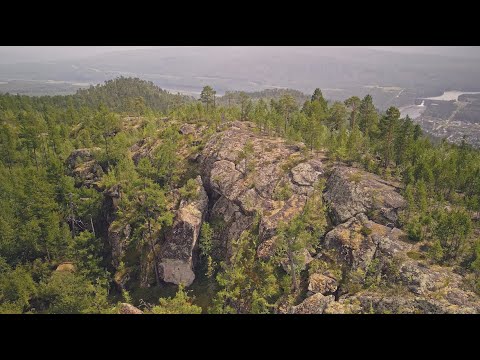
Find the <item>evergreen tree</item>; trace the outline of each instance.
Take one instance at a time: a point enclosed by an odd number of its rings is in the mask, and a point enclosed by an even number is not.
[[[344,102],[346,106],[350,109],[350,129],[353,129],[352,130],[357,126],[356,122],[358,115],[360,105],[361,101],[357,96],[353,96],[349,98]]]
[[[381,144],[381,149],[383,161],[383,167],[386,168],[390,165],[390,161],[394,154],[394,143],[395,137],[399,123],[400,113],[398,109],[394,107],[390,107],[387,111],[385,115],[381,118],[379,125]]]
[[[366,95],[361,101],[358,111],[358,122],[360,130],[367,136],[371,138],[376,134],[378,123],[378,114],[373,104],[373,100],[370,95]]]
[[[215,95],[216,93],[211,86],[205,86],[202,91],[200,97],[200,101],[206,105],[207,111],[208,111],[210,106],[216,107],[215,106]]]

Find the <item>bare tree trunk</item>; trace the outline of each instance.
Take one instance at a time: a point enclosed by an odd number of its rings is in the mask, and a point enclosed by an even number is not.
[[[96,235],[94,226],[92,217],[90,217],[91,219],[90,218],[91,222],[91,226],[94,237],[96,238]]]

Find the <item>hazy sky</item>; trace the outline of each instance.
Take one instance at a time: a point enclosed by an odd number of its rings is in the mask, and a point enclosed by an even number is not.
[[[115,51],[119,51],[154,48],[166,48],[161,46],[4,46],[0,46],[0,64],[9,64],[23,62],[54,61],[58,60],[77,59]],[[471,57],[480,58],[480,47],[461,47],[447,46],[443,47],[427,46],[365,46],[365,48],[406,53],[419,53]]]
[[[141,49],[152,48],[152,46],[0,46],[0,63],[6,64],[20,62],[52,61],[57,60],[77,59],[114,51]]]

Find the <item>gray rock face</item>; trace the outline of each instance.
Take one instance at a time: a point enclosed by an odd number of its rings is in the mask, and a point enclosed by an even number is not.
[[[475,308],[480,309],[480,303],[478,297],[470,291],[464,289],[463,281],[463,277],[453,272],[451,268],[441,267],[437,265],[432,265],[428,266],[420,261],[408,260],[403,263],[400,269],[400,281],[414,294],[420,296],[438,298],[450,305],[459,306],[463,308]]]
[[[436,298],[420,296],[413,296],[412,294],[392,295],[388,295],[380,293],[370,292],[364,292],[349,299],[349,302],[353,302],[359,305],[356,312],[361,313],[372,313],[395,314],[399,313],[410,314],[464,314],[477,313],[480,309],[478,304],[467,303],[463,303],[459,306],[450,302],[446,299],[440,297]]]
[[[112,260],[112,264],[115,268],[119,268],[120,262],[124,255],[126,246],[131,234],[131,228],[129,224],[124,225],[114,222],[108,227],[108,240],[111,247]]]
[[[362,290],[356,294],[343,293],[339,300],[327,305],[308,298],[301,303],[303,311],[311,311],[311,313],[429,313],[433,314],[452,313],[479,313],[480,303],[478,296],[464,288],[461,276],[454,273],[452,269],[429,264],[407,258],[407,252],[412,250],[412,245],[405,241],[405,235],[401,230],[387,227],[369,220],[363,213],[358,215],[337,226],[326,235],[322,250],[317,257],[343,269],[343,277],[348,279],[350,274],[362,270],[363,278],[355,280],[362,286],[366,284],[366,273],[372,271],[370,265],[377,259],[377,275],[390,276],[388,280],[390,286],[396,285],[399,290],[393,292],[368,290]],[[336,288],[334,279],[328,279],[326,272],[310,275],[308,290],[317,294],[331,294]],[[397,261],[398,267],[396,271],[391,269],[393,259]],[[399,272],[392,277],[391,271]]]
[[[301,163],[293,168],[291,171],[293,183],[294,183],[300,186],[312,186],[314,183],[322,173],[322,163],[318,160],[312,160],[311,162]]]
[[[406,206],[406,201],[396,190],[393,183],[386,182],[376,175],[354,168],[338,166],[333,171],[327,181],[326,186],[327,191],[324,194],[324,198],[329,205],[331,210],[334,222],[339,224],[360,213],[364,213],[368,214],[369,218],[381,224],[396,223],[398,211],[402,209]]]
[[[82,148],[84,149],[77,149],[73,151],[72,152],[69,156],[66,161],[67,166],[71,169],[73,169],[81,163],[87,162],[93,160],[94,160],[93,151],[91,150],[100,150],[100,148],[91,149],[87,148]]]
[[[231,239],[236,239],[240,237],[241,233],[251,227],[254,217],[245,215],[240,208],[233,202],[232,202],[222,195],[214,204],[210,214],[211,223],[216,224],[216,229],[213,240],[216,245],[213,250],[212,256],[216,259],[222,260],[231,255]]]
[[[206,189],[214,205],[210,215],[212,219],[221,220],[224,224],[221,243],[217,243],[217,248],[223,248],[226,252],[219,257],[223,259],[228,255],[229,243],[240,235],[252,223],[256,212],[261,212],[260,235],[262,240],[259,255],[271,256],[274,238],[278,224],[282,221],[288,221],[303,209],[308,194],[313,191],[313,185],[322,174],[322,164],[319,160],[307,159],[301,152],[303,145],[289,145],[284,140],[263,137],[252,132],[255,125],[248,122],[233,122],[228,129],[213,136],[204,148],[200,159],[202,175]],[[252,152],[245,151],[251,145]]]
[[[98,182],[104,174],[103,170],[94,157],[94,152],[100,150],[100,148],[94,148],[92,149],[78,149],[73,151],[69,156],[66,161],[67,168],[75,179],[76,186],[84,186],[88,188],[93,187],[97,187]]]
[[[197,198],[192,200],[182,200],[175,217],[171,233],[167,237],[166,241],[161,248],[159,266],[159,271],[164,281],[171,283],[178,284],[182,283],[186,286],[190,286],[195,278],[194,267],[195,258],[194,251],[196,247],[202,224],[208,204],[208,198],[204,188],[200,177],[197,177],[198,188],[197,193]]]

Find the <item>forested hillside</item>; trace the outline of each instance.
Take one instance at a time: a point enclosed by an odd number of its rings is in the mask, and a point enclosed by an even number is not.
[[[199,100],[168,93],[140,79],[120,78],[69,96],[39,97],[0,95],[0,313],[267,313],[382,312],[480,312],[480,152],[465,145],[433,144],[409,118],[401,118],[398,109],[391,107],[384,114],[375,109],[371,97],[352,97],[343,102],[327,103],[319,89],[300,104],[290,92],[253,102],[247,95],[229,103],[216,99],[214,90],[206,86]]]
[[[255,101],[260,99],[264,99],[265,101],[276,100],[278,101],[282,96],[290,95],[296,100],[298,104],[303,104],[309,97],[300,91],[292,89],[266,89],[262,91],[251,92],[233,91],[227,91],[224,96],[219,98],[219,104],[224,105],[240,105],[243,98],[247,97]]]

